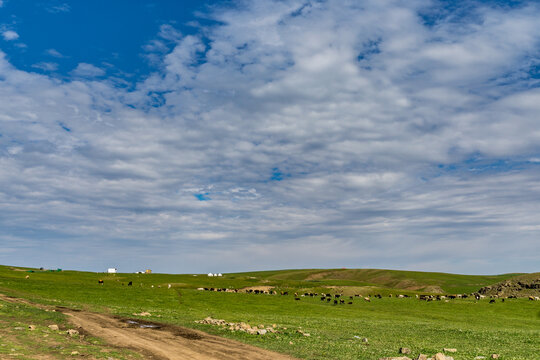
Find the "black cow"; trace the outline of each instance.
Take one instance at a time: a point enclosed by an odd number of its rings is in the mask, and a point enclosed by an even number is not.
[[[129,281],[128,284],[128,286],[132,286],[132,281]]]

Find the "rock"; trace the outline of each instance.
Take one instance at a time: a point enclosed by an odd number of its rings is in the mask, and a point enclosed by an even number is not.
[[[405,357],[389,357],[381,358],[378,360],[413,360],[408,357],[404,356]]]
[[[295,344],[291,341],[289,341],[289,344],[291,345]]]
[[[71,355],[79,355],[79,352],[77,351],[73,351],[72,350]]]
[[[404,354],[411,354],[411,349],[404,347],[403,347],[399,349],[399,353]]]
[[[417,358],[414,360],[428,360],[428,356],[423,354],[419,354]]]
[[[50,325],[48,325],[48,328],[53,331],[58,331],[59,329],[58,325],[54,324]]]
[[[497,354],[492,354],[491,357],[491,359],[499,359],[500,356]]]
[[[133,315],[138,316],[151,316],[151,313],[147,312],[142,312],[140,313],[133,313]]]
[[[484,356],[477,356],[473,359],[476,360],[482,360],[487,358]]]
[[[14,330],[24,330],[24,328],[22,327],[17,326],[19,327],[14,327]]]
[[[442,353],[438,353],[433,356],[433,360],[454,360],[453,357],[447,356]]]
[[[265,335],[267,332],[267,330],[263,329],[261,329],[257,331],[257,334],[260,335]]]
[[[74,329],[69,329],[68,331],[67,329],[67,334],[71,335],[69,336],[74,336],[79,335],[79,331]]]
[[[453,348],[443,348],[443,352],[446,352],[453,353],[457,352],[457,349]]]
[[[28,329],[32,331],[36,329],[36,326],[34,325],[28,325]]]

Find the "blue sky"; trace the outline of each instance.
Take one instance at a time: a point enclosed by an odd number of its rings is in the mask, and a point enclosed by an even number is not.
[[[54,72],[57,76],[69,77],[71,71],[80,63],[88,63],[102,68],[107,76],[117,76],[133,82],[147,75],[154,67],[145,55],[142,47],[149,46],[159,32],[161,26],[168,25],[185,34],[196,33],[198,25],[208,23],[208,19],[194,17],[193,13],[207,10],[211,3],[203,1],[164,1],[156,2],[137,0],[121,0],[112,2],[103,0],[89,2],[83,1],[62,2],[20,0],[16,1],[5,1],[0,17],[5,30],[15,31],[19,36],[17,40],[5,45],[11,63],[22,70],[46,73]],[[56,64],[57,68],[53,71],[41,68],[35,64]],[[169,39],[162,39],[164,46],[171,46],[174,42]]]
[[[540,212],[540,77],[540,7],[536,2],[470,1],[275,1],[30,1],[0,0],[0,263],[100,271],[111,266],[127,272],[150,268],[158,272],[221,272],[286,268],[357,267],[476,273],[538,272]]]

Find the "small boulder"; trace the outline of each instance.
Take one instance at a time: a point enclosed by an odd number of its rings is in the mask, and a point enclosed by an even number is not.
[[[453,353],[457,352],[457,349],[453,348],[443,348],[443,352]]]
[[[476,360],[482,360],[487,358],[484,356],[477,356],[473,359]]]
[[[32,331],[36,330],[36,326],[34,325],[28,325],[28,329]]]
[[[419,354],[415,360],[428,360],[428,356],[424,354]]]
[[[499,357],[499,354],[492,354],[491,357],[491,359],[499,359],[500,355]]]
[[[48,325],[48,328],[53,331],[58,331],[59,329],[58,325],[54,324],[50,325]]]
[[[68,331],[67,329],[67,334],[71,336],[74,336],[79,335],[79,331],[74,329],[69,329]]]
[[[433,360],[454,360],[453,357],[444,355],[443,353],[438,353],[433,356]]]
[[[267,332],[267,330],[263,329],[259,329],[257,332],[258,335],[265,335]]]
[[[399,349],[399,353],[402,354],[411,354],[411,349],[409,348],[403,347]]]
[[[402,357],[389,357],[381,358],[378,360],[413,360],[408,357],[404,356]]]
[[[71,355],[76,356],[74,355],[79,355],[79,352],[77,351],[73,351],[72,350]]]

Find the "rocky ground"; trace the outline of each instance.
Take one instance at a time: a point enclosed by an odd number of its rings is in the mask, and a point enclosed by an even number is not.
[[[478,292],[483,295],[489,296],[508,297],[512,296],[521,297],[527,297],[531,296],[536,297],[540,296],[540,273],[531,273],[533,274],[528,274],[509,279],[493,285],[482,287]]]

